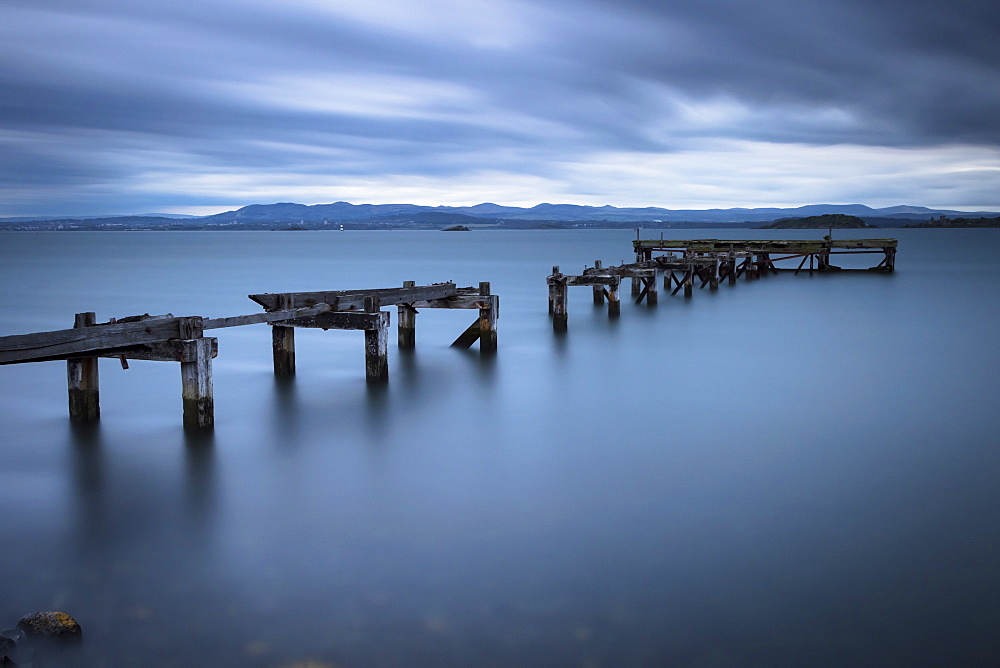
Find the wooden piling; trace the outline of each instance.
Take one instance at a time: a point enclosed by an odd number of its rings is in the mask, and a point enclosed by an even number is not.
[[[384,382],[388,380],[388,336],[387,332],[388,318],[381,319],[375,329],[366,329],[364,333],[365,339],[366,377],[369,382]],[[380,300],[377,294],[364,298],[364,310],[368,313],[378,313],[380,309]]]
[[[293,376],[296,370],[295,359],[295,349],[294,328],[275,325],[272,328],[272,346],[274,374],[278,376]]]
[[[687,298],[691,298],[693,295],[693,279],[694,269],[690,267],[685,274],[683,283],[684,297]]]
[[[69,400],[69,412],[71,421],[82,422],[96,421],[100,418],[98,358],[93,357],[67,359],[68,396]],[[96,316],[94,312],[87,312],[75,314],[74,328],[86,327],[96,324]]]
[[[821,272],[830,271],[830,253],[829,249],[825,249],[825,250],[817,254],[817,270]]]
[[[194,429],[210,428],[214,426],[214,402],[212,368],[213,339],[204,337],[204,323],[201,317],[178,318],[179,337],[182,346],[181,367],[183,410],[183,420],[185,428]]]
[[[607,286],[608,312],[609,318],[620,317],[621,305],[619,292],[620,286],[620,277],[618,280],[613,282]]]
[[[550,280],[549,283],[548,308],[548,313],[552,316],[555,312],[555,305],[557,288],[555,283]],[[552,276],[557,276],[561,275],[559,266],[552,266]]]
[[[479,295],[488,298],[483,300],[484,306],[479,308],[480,348],[480,353],[484,355],[495,353],[497,349],[497,341],[496,322],[498,307],[498,297],[491,294],[490,282],[479,282]]]
[[[566,280],[560,272],[558,266],[553,266],[553,275],[549,277],[549,295],[550,313],[552,314],[554,331],[566,331],[567,327],[567,284]]]
[[[272,325],[272,347],[274,375],[283,377],[294,376],[296,367],[295,362],[295,339],[294,328],[280,325]],[[285,295],[279,298],[280,308],[290,308],[291,300]]]
[[[398,305],[398,347],[401,349],[411,349],[415,348],[415,327],[417,310],[410,304],[402,303]],[[412,288],[416,286],[415,281],[403,281],[403,288]]]
[[[605,290],[604,286],[596,285],[593,288],[593,301],[595,305],[602,305],[604,302],[604,298]],[[603,269],[603,265],[601,260],[595,260],[594,269],[599,270]]]
[[[647,306],[655,306],[658,302],[657,279],[655,269],[652,275],[646,282],[646,300]]]
[[[200,337],[182,341],[185,351],[181,367],[183,407],[183,421],[185,429],[206,429],[214,427],[214,399],[212,369],[213,338]]]

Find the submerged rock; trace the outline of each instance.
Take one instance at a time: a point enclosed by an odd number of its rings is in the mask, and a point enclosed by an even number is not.
[[[17,623],[17,628],[22,631],[28,639],[42,639],[55,640],[61,642],[74,642],[82,640],[82,629],[74,618],[63,612],[50,611],[34,613],[24,617]]]

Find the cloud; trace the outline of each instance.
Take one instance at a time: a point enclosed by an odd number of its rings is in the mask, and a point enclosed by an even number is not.
[[[782,203],[798,204],[823,200],[933,204],[927,197],[968,198],[968,206],[1000,207],[1000,196],[982,186],[996,178],[993,148],[1000,146],[1000,55],[993,44],[1000,27],[994,3],[961,0],[947,5],[883,0],[726,1],[484,0],[336,0],[245,1],[7,0],[0,32],[0,144],[8,167],[1,175],[0,216],[42,212],[47,207],[91,213],[249,203],[268,199],[330,201],[368,194],[372,201],[386,201],[390,192],[426,203],[474,203],[471,195],[507,203],[580,197],[591,203],[673,204],[656,183],[691,182],[677,197],[706,207],[754,192],[741,161],[751,155],[796,156],[798,171],[776,169],[767,186]],[[903,155],[946,157],[918,180]],[[660,166],[638,185],[613,176],[624,159],[642,173]],[[823,161],[852,155],[856,177]],[[679,174],[681,163],[705,167]],[[747,154],[735,146],[768,147]],[[802,173],[814,186],[802,188]]]

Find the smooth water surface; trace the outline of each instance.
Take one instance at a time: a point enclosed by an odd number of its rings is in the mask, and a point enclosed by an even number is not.
[[[390,383],[380,387],[365,384],[361,332],[298,330],[295,380],[278,382],[271,371],[270,330],[263,325],[214,331],[221,352],[214,363],[217,426],[209,437],[184,436],[178,367],[173,363],[101,361],[101,422],[93,428],[73,428],[67,420],[65,362],[0,366],[1,629],[31,611],[61,609],[77,617],[86,635],[81,666],[329,666],[914,665],[995,664],[1000,658],[1000,379],[998,230],[844,230],[837,235],[898,236],[896,274],[782,275],[684,298],[662,294],[656,308],[625,302],[617,321],[593,305],[589,288],[570,289],[568,334],[553,335],[546,309],[545,277],[555,264],[574,274],[598,258],[611,265],[630,258],[632,233],[612,231],[430,232],[8,233],[0,236],[0,335],[69,328],[75,312],[96,311],[99,320],[141,313],[222,316],[257,312],[248,293],[380,287],[451,280],[465,286],[488,280],[501,301],[497,357],[447,347],[475,317],[474,312],[425,310],[417,317],[417,350],[405,355],[390,342]],[[693,230],[670,235],[772,237],[775,231]],[[880,258],[858,255],[845,262],[868,267]],[[812,238],[823,232],[782,231],[783,237]]]

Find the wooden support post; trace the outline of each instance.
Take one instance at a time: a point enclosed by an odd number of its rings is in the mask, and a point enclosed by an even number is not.
[[[641,278],[637,277],[633,277],[631,280],[631,296],[638,297],[642,292],[643,286],[643,282]]]
[[[883,249],[885,253],[885,265],[889,273],[890,272],[894,272],[894,264],[895,260],[896,248],[888,247]]]
[[[295,347],[294,328],[278,325],[272,325],[272,346],[274,375],[283,377],[295,375]],[[285,309],[290,307],[291,302],[287,295],[280,295],[279,300],[279,308]]]
[[[654,269],[652,276],[645,282],[647,283],[646,290],[646,298],[647,306],[655,306],[658,302],[658,295],[656,273]]]
[[[67,361],[67,371],[70,419],[74,421],[85,422],[98,420],[100,416],[98,358],[94,357],[73,358]],[[94,312],[76,313],[74,328],[86,327],[96,324],[96,316]]]
[[[565,331],[567,328],[567,281],[560,275],[551,280],[550,285],[550,300],[552,304],[553,312],[553,327],[554,331]]]
[[[212,371],[212,356],[215,339],[208,337],[200,337],[182,341],[186,348],[181,367],[183,406],[183,420],[185,429],[205,429],[214,427],[214,401]]]
[[[496,319],[498,314],[498,297],[491,294],[490,282],[480,282],[479,287],[480,295],[488,298],[484,300],[489,306],[479,308],[480,350],[481,356],[495,353],[497,349]]]
[[[689,298],[693,296],[693,276],[694,272],[693,268],[689,268],[685,274],[683,285],[684,291],[684,297]]]
[[[409,304],[402,303],[398,305],[398,347],[401,349],[411,349],[415,348],[415,318],[417,311]],[[411,288],[416,286],[415,281],[406,281],[402,284],[404,288]]]
[[[370,382],[384,382],[388,380],[388,335],[387,330],[388,318],[380,320],[375,329],[369,329],[364,331],[365,341],[366,379]],[[378,296],[374,295],[364,298],[364,310],[368,313],[378,313],[380,309],[380,300]]]
[[[279,376],[293,376],[295,372],[295,350],[294,327],[275,325],[272,328],[272,344],[274,375]]]
[[[763,278],[769,276],[770,262],[770,258],[768,253],[760,253],[757,257],[758,260],[757,265],[757,274],[758,278]]]
[[[604,301],[604,287],[600,285],[595,285],[593,288],[593,301],[595,305],[602,305]],[[601,260],[595,260],[594,268],[600,271],[603,267]]]
[[[736,285],[738,276],[737,275],[736,259],[733,253],[728,260],[727,272],[728,282],[731,285]]]
[[[549,281],[548,313],[552,316],[555,312],[555,306],[557,287],[555,282]],[[561,275],[559,266],[552,266],[552,275],[557,276]]]
[[[618,277],[613,277],[616,279],[607,287],[608,313],[609,318],[615,318],[620,316],[621,306],[619,292],[621,279]]]

